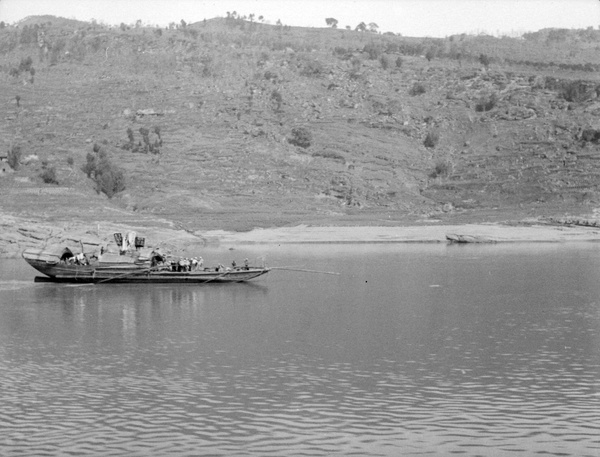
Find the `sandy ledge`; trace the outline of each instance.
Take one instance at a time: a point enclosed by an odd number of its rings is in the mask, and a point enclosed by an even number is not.
[[[36,223],[30,220],[12,220],[13,224],[5,224],[0,232],[0,258],[18,257],[24,249],[32,247],[41,248],[51,245],[63,245],[78,249],[82,242],[86,251],[94,252],[102,245],[109,246],[114,243],[112,235],[115,231],[125,233],[131,230],[146,238],[148,247],[160,247],[173,254],[200,250],[204,246],[228,248],[235,245],[270,244],[367,243],[448,243],[450,238],[479,243],[558,242],[575,242],[600,241],[600,222],[592,226],[526,223],[396,226],[300,226],[260,229],[244,232],[232,232],[220,230],[191,232],[164,227],[134,227],[106,224],[100,229],[91,230],[88,224],[73,224],[62,228]]]
[[[210,243],[227,244],[282,244],[305,243],[431,243],[448,242],[447,235],[459,235],[474,242],[556,242],[579,241],[600,241],[600,229],[596,227],[536,225],[525,226],[496,224],[469,224],[467,225],[443,225],[380,227],[362,227],[302,226],[266,229],[258,229],[247,232],[237,232],[215,231],[203,232],[202,236]]]

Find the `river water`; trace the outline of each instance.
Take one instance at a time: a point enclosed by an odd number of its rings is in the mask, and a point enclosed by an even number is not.
[[[210,262],[266,256],[268,264],[340,272],[340,276],[275,270],[252,283],[225,285],[61,285],[33,282],[35,272],[21,260],[0,261],[0,456],[60,455],[125,456],[379,456],[434,455],[497,456],[512,455],[600,456],[600,244],[584,244],[444,245],[386,245],[266,246],[200,253]]]

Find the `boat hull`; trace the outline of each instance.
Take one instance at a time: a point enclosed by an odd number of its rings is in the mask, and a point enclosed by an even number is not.
[[[251,280],[267,273],[270,268],[239,268],[223,270],[208,269],[191,271],[173,271],[165,266],[151,267],[147,261],[133,262],[101,262],[97,261],[86,265],[80,265],[61,261],[60,256],[43,251],[35,250],[26,250],[23,254],[24,259],[34,268],[47,277],[36,277],[35,281],[77,283],[187,283],[191,284],[241,282]]]
[[[227,273],[211,272],[184,272],[180,273],[172,272],[157,272],[129,274],[121,277],[118,275],[108,276],[102,275],[84,275],[80,274],[72,276],[63,275],[57,276],[36,277],[34,281],[39,282],[85,283],[144,283],[148,284],[153,283],[162,284],[166,283],[193,284],[243,282],[251,280],[267,273],[269,269],[264,269],[253,269],[241,271],[233,270]]]

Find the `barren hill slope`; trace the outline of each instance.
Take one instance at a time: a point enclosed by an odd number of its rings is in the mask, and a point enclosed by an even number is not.
[[[0,175],[1,213],[59,225],[74,220],[93,225],[100,221],[172,225],[192,231],[217,228],[240,230],[302,223],[379,225],[427,220],[504,220],[531,216],[589,213],[598,202],[598,168],[600,129],[599,33],[572,34],[549,45],[545,34],[525,40],[466,37],[426,40],[345,30],[276,27],[233,19],[209,21],[172,29],[132,28],[111,29],[44,17],[42,21],[0,29],[1,151],[21,150],[17,171]],[[124,171],[125,189],[108,198],[82,170],[90,155],[109,157],[111,165]],[[48,179],[48,169],[54,169],[54,179]]]

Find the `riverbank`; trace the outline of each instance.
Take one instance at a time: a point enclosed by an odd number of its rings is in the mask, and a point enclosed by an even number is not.
[[[591,226],[578,226],[527,224],[495,224],[431,225],[424,225],[389,227],[362,227],[302,226],[254,230],[247,232],[236,232],[214,231],[204,232],[203,235],[207,242],[224,245],[247,244],[292,244],[315,243],[438,243],[454,241],[480,243],[521,242],[545,242],[600,241],[600,228]]]
[[[481,243],[560,242],[581,242],[600,241],[600,224],[594,220],[578,220],[528,221],[497,223],[444,224],[440,225],[430,223],[392,226],[329,226],[301,225],[290,227],[267,228],[241,232],[215,230],[190,232],[165,224],[150,227],[144,224],[139,226],[112,224],[104,224],[93,227],[78,221],[63,225],[40,223],[30,220],[12,218],[9,222],[5,217],[0,232],[0,258],[18,257],[25,248],[58,245],[66,245],[78,250],[83,246],[86,251],[99,250],[100,246],[114,245],[113,233],[133,231],[146,239],[149,247],[158,247],[173,254],[200,250],[205,246],[229,248],[237,245],[268,244],[368,243],[437,243],[458,242]]]

